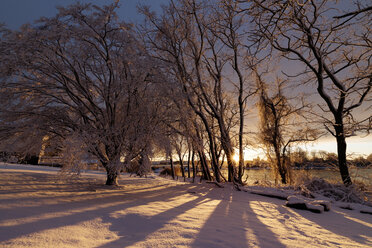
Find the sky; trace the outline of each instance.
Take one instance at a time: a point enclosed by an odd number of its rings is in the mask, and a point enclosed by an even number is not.
[[[356,136],[347,138],[347,152],[348,158],[355,158],[361,156],[365,157],[372,153],[372,135],[364,137]],[[331,137],[325,137],[327,138],[322,138],[317,141],[302,145],[298,146],[302,149],[308,151],[310,155],[312,151],[316,152],[323,151],[329,152],[337,154],[337,146],[335,138]],[[261,159],[266,159],[265,150],[249,147],[244,150],[244,161],[252,160],[258,157]],[[238,152],[237,149],[234,156],[234,160],[238,161],[239,157],[238,156]]]
[[[31,23],[43,16],[47,17],[51,17],[57,14],[56,6],[67,6],[76,2],[75,0],[0,0],[0,23],[5,23],[9,29],[18,29],[22,24]],[[142,20],[142,18],[137,12],[137,4],[143,4],[151,6],[154,11],[161,11],[161,5],[167,3],[167,0],[121,0],[120,3],[121,7],[118,11],[118,15],[122,20],[130,22],[137,22]],[[109,4],[113,2],[113,0],[80,0],[81,3],[90,3],[100,5]]]
[[[74,3],[76,0],[0,0],[0,23],[5,23],[8,28],[13,29],[18,29],[22,24],[31,23],[43,16],[50,17],[54,16],[57,12],[56,6],[66,6]],[[161,5],[166,4],[169,0],[120,0],[120,8],[117,13],[120,19],[129,22],[139,23],[144,19],[137,12],[137,5],[142,4],[149,5],[154,11],[159,12],[161,11]],[[348,139],[348,153],[354,155],[368,155],[372,153],[372,135],[363,138],[355,137]],[[326,137],[312,144],[307,145],[305,148],[310,151],[313,150],[320,150],[337,153],[335,138],[331,137]],[[83,3],[89,3],[101,5],[112,3],[112,0],[79,0]],[[255,150],[247,149],[247,158],[251,159],[263,153]]]

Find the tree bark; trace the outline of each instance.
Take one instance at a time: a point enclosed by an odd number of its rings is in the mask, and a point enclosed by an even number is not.
[[[209,180],[210,181],[212,180],[206,159],[206,157],[204,153],[204,151],[199,151],[199,156],[200,160],[203,173],[203,176],[205,180]]]
[[[181,169],[182,176],[185,180],[185,174],[183,162],[182,156],[179,152],[178,156],[179,154],[179,161]]]
[[[280,160],[282,159],[280,158],[281,157],[277,158],[277,163],[279,175],[280,175],[282,184],[287,184],[288,182],[287,177],[288,171],[287,173],[287,168],[285,166],[285,162]]]
[[[338,164],[341,176],[342,182],[343,180],[344,185],[348,186],[352,184],[352,183],[348,169],[346,155],[346,151],[347,147],[346,140],[344,132],[344,127],[342,122],[342,118],[338,118],[338,119],[335,126],[337,145],[338,159]]]
[[[233,155],[233,148],[231,144],[231,140],[226,130],[225,126],[223,122],[220,117],[220,119],[218,119],[219,123],[220,130],[221,136],[221,144],[224,151],[226,155],[228,167],[228,182],[231,182],[236,181],[235,178],[234,164],[232,159]]]
[[[191,159],[193,174],[193,184],[195,181],[196,172],[195,163],[195,153],[193,149],[192,153],[192,157]]]
[[[235,179],[235,174],[232,158],[232,153],[228,153],[230,154],[226,154],[227,161],[228,167],[228,182],[233,182]],[[224,151],[226,152],[225,148]]]
[[[171,169],[172,179],[175,180],[175,175],[174,166],[173,162],[172,155],[170,155],[170,161]]]
[[[244,173],[244,162],[243,143],[243,138],[244,120],[244,110],[243,112],[241,105],[240,107],[240,118],[239,137],[239,162],[238,177],[240,182],[242,182],[242,178]]]
[[[190,159],[191,151],[189,148],[188,155],[188,160],[187,164],[188,172],[188,178],[190,178],[190,161],[191,157]]]
[[[288,183],[287,178],[287,169],[285,166],[285,158],[284,154],[281,156],[280,150],[278,142],[273,142],[274,150],[275,150],[276,164],[277,169],[276,173],[279,174],[281,181],[282,184],[286,184]],[[276,140],[278,136],[276,136],[274,140],[274,141]],[[277,133],[276,131],[275,133]]]
[[[104,184],[114,186],[118,186],[117,178],[118,178],[119,173],[118,169],[113,166],[110,166],[109,162],[108,163],[103,164],[104,169],[105,168],[107,175],[106,183]]]
[[[108,185],[118,186],[118,184],[117,180],[118,174],[107,174],[107,179],[105,184]]]
[[[224,122],[223,116],[225,115],[221,114],[219,119],[217,118],[219,125],[221,136],[221,145],[226,155],[228,167],[228,181],[231,182],[237,182],[242,183],[236,178],[235,167],[233,160],[233,156],[234,152],[229,133]]]
[[[217,182],[221,182],[218,164],[217,158],[216,160],[217,155],[215,152],[216,150],[211,128],[210,129],[210,125],[207,120],[207,119],[204,114],[200,111],[195,110],[194,106],[193,108],[197,115],[201,118],[208,136],[209,141],[209,145],[211,154],[211,162],[212,166],[215,176]],[[211,178],[209,171],[208,169],[209,176],[207,177]],[[204,153],[203,151],[203,156],[205,157]],[[201,136],[199,135],[198,135],[199,137]]]

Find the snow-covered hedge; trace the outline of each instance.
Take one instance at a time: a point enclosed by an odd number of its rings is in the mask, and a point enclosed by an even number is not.
[[[354,203],[365,203],[365,197],[363,193],[354,186],[346,186],[342,184],[332,184],[320,178],[312,178],[314,179],[304,181],[304,184],[299,186],[299,188],[303,194],[309,194],[313,196],[320,195],[331,199],[335,201],[347,202]]]
[[[364,193],[355,186],[349,186],[347,187],[342,184],[332,184],[320,178],[314,178],[312,179],[307,179],[293,187],[287,187],[279,188],[256,186],[244,187],[243,191],[268,197],[286,200],[286,206],[298,209],[302,209],[317,213],[321,213],[325,211],[329,211],[331,208],[331,204],[341,208],[353,210],[358,210],[362,213],[372,214],[372,203],[367,201]]]

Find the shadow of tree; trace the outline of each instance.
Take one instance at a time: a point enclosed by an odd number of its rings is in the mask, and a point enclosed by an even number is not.
[[[231,190],[229,199],[225,199],[220,202],[203,226],[194,241],[191,247],[248,247],[274,247],[285,247],[276,237],[274,233],[269,230],[257,217],[250,207],[249,201],[242,201],[241,194],[247,194],[242,192],[232,191]],[[247,238],[249,235],[249,241]]]
[[[186,211],[195,207],[202,202],[205,202],[205,196],[200,196],[179,206],[178,206],[162,212],[156,215],[150,217],[144,216],[137,214],[128,214],[118,219],[107,216],[102,221],[111,223],[110,230],[116,232],[121,238],[112,242],[99,246],[102,248],[106,248],[126,247],[134,244],[145,239],[149,235],[155,232],[163,227],[170,221],[175,219]],[[124,223],[130,223],[132,224],[124,227]]]
[[[165,200],[173,198],[185,193],[189,189],[195,187],[192,185],[177,185],[173,186],[169,186],[165,189],[155,187],[151,190],[144,191],[133,193],[124,190],[99,193],[93,195],[93,198],[85,200],[78,199],[73,196],[63,196],[54,198],[57,203],[48,206],[48,210],[41,212],[40,206],[25,206],[1,210],[0,221],[3,223],[14,220],[17,222],[20,219],[19,224],[4,225],[0,226],[0,242],[12,239],[32,233],[40,232],[44,230],[77,224],[77,223],[97,218],[110,219],[109,215],[113,212],[136,206],[139,204],[146,204],[160,199]],[[36,218],[26,223],[22,223],[22,218],[31,218],[34,217]],[[49,214],[52,216],[42,219],[39,218],[40,215],[46,215]],[[22,197],[17,200],[23,202]],[[62,216],[58,216],[59,212]]]
[[[305,218],[310,221],[316,224],[333,233],[349,239],[359,243],[371,247],[372,243],[370,239],[366,239],[366,237],[372,237],[372,219],[370,215],[364,215],[355,211],[345,212],[349,210],[337,210],[337,206],[329,212],[322,213],[328,217],[326,218],[318,218],[317,214],[300,212],[300,210],[293,210],[301,215]],[[369,225],[365,225],[360,222],[355,221],[351,219],[353,218],[360,219],[363,215],[370,224]],[[349,215],[351,218],[347,218]]]
[[[6,205],[13,202],[25,203],[29,200],[46,200],[48,204],[29,206],[25,204],[10,208],[0,208],[0,224],[9,223],[5,225],[0,225],[0,242],[7,241],[21,236],[44,231],[50,229],[73,225],[98,218],[104,223],[109,225],[109,230],[118,234],[118,239],[100,246],[102,248],[110,247],[114,248],[130,246],[142,241],[157,233],[162,232],[166,226],[175,224],[175,220],[182,222],[194,218],[198,224],[204,222],[203,226],[193,226],[193,232],[181,233],[188,241],[192,247],[285,247],[281,240],[275,232],[275,226],[264,220],[277,220],[278,228],[291,233],[289,239],[302,236],[309,240],[318,238],[306,230],[297,228],[294,221],[287,223],[286,219],[306,218],[308,225],[315,224],[329,232],[336,233],[335,238],[344,237],[367,246],[371,244],[365,237],[371,237],[372,229],[352,219],[360,217],[358,213],[337,212],[333,211],[323,214],[328,218],[319,218],[318,214],[297,210],[293,210],[283,206],[284,201],[258,196],[246,197],[248,193],[216,188],[212,185],[178,184],[174,182],[167,183],[137,178],[123,179],[122,183],[130,182],[131,187],[111,188],[95,183],[71,184],[62,181],[50,188],[50,183],[56,178],[52,175],[37,176],[31,177],[26,173],[26,181],[19,178],[9,184],[0,181],[0,186],[4,186],[16,195],[22,197],[15,199],[0,199],[0,204]],[[147,206],[149,216],[127,210]],[[62,195],[46,196],[39,193],[52,189],[58,191]],[[20,193],[26,190],[36,194],[32,197]],[[163,209],[156,209],[158,202],[167,207]],[[16,177],[20,174],[11,173],[8,175]],[[254,199],[257,209],[251,206]],[[0,194],[7,195],[6,190],[2,190]],[[361,228],[349,229],[350,226]]]

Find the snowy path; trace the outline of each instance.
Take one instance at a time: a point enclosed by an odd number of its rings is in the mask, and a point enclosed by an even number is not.
[[[218,188],[213,185],[180,183],[156,177],[147,179],[122,177],[120,181],[122,187],[114,189],[102,185],[104,181],[104,175],[87,173],[79,179],[62,180],[57,174],[57,170],[48,168],[0,164],[0,247],[184,247],[358,247],[372,247],[372,216],[342,209],[334,208],[329,212],[321,214],[291,209],[284,206],[284,201],[232,190],[228,188]]]

